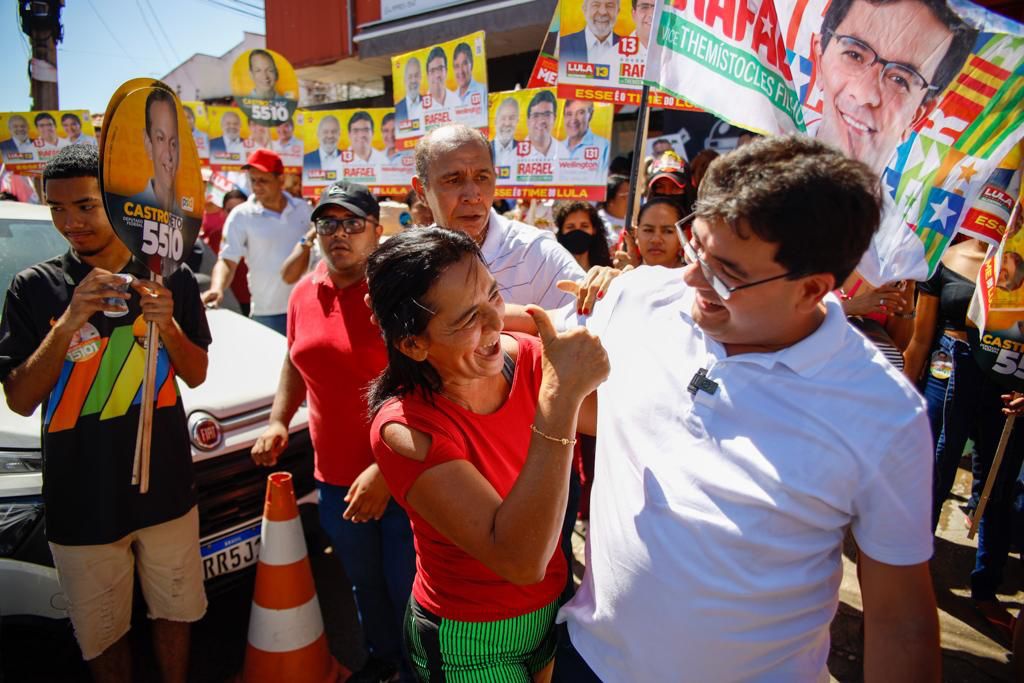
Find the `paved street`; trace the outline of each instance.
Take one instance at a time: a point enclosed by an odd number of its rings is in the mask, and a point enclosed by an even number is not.
[[[964,518],[956,507],[962,503],[971,479],[968,472],[961,470],[941,524],[933,571],[939,603],[945,682],[1012,681],[1006,645],[972,608],[967,581],[974,559],[974,543],[967,540]],[[197,683],[217,683],[230,680],[240,669],[244,654],[252,585],[251,577],[224,593],[211,597],[209,613],[194,631],[191,680]],[[1,633],[3,683],[35,682],[76,683],[89,681],[68,625],[55,632],[6,629]],[[331,649],[340,662],[350,668],[357,667],[365,656],[357,640],[358,626],[350,593],[341,566],[329,552],[312,547],[311,558]],[[861,681],[862,651],[860,635],[862,603],[856,581],[855,565],[846,557],[839,612],[832,626],[833,645],[829,665],[834,680],[844,682]],[[1014,612],[1024,601],[1019,560],[1015,557],[1010,562],[1003,598]],[[156,681],[151,655],[140,663],[139,681]],[[583,557],[583,538],[578,532],[573,541],[579,563]],[[145,647],[144,627],[135,629],[134,637]]]

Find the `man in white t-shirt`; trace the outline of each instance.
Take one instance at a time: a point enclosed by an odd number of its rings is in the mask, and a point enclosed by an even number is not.
[[[940,665],[937,615],[928,564],[932,551],[930,519],[931,441],[923,399],[866,339],[849,326],[833,290],[854,268],[880,222],[877,184],[867,167],[807,137],[775,137],[757,141],[717,160],[704,178],[683,270],[642,267],[617,279],[585,325],[603,340],[612,372],[598,391],[597,450],[584,581],[575,598],[559,612],[572,642],[561,651],[555,678],[572,681],[828,681],[829,626],[837,608],[844,534],[849,530],[857,544],[865,627],[865,681],[936,681]]]
[[[211,274],[211,286],[202,298],[209,307],[219,305],[240,261],[244,258],[248,266],[248,284],[252,297],[251,318],[285,335],[288,300],[293,285],[287,284],[281,279],[280,270],[296,243],[303,239],[310,226],[311,209],[306,202],[283,191],[283,164],[278,154],[266,149],[258,149],[250,155],[244,167],[247,172],[252,190],[249,200],[233,209],[225,223],[219,256]]]

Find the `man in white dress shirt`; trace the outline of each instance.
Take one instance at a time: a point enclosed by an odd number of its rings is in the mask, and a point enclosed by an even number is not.
[[[617,64],[618,58],[617,46],[620,38],[613,30],[619,13],[619,0],[583,0],[582,8],[586,24],[584,30],[563,36],[559,43],[560,60],[574,61],[608,65]]]

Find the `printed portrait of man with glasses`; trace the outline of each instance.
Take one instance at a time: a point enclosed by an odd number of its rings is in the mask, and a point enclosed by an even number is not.
[[[815,136],[863,162],[880,175],[894,151],[916,124],[930,114],[942,92],[960,70],[970,52],[977,34],[942,0],[832,0],[825,13],[820,32],[812,38],[812,53],[817,69],[816,81],[822,97],[821,121]]]

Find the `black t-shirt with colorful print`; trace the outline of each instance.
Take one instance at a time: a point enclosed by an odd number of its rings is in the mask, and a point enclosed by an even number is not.
[[[146,325],[142,319],[138,296],[132,289],[128,313],[116,318],[97,312],[76,333],[68,349],[58,381],[42,405],[43,492],[48,540],[63,545],[108,544],[135,530],[177,518],[197,503],[186,417],[167,352],[161,344],[157,362],[149,492],[142,494],[131,483],[144,373]],[[19,272],[7,292],[0,327],[0,381],[32,355],[69,304],[76,286],[93,269],[70,252]],[[194,275],[184,266],[164,281],[174,298],[174,318],[191,342],[206,350],[212,340]],[[134,260],[123,270],[137,277],[149,277],[146,268]]]

